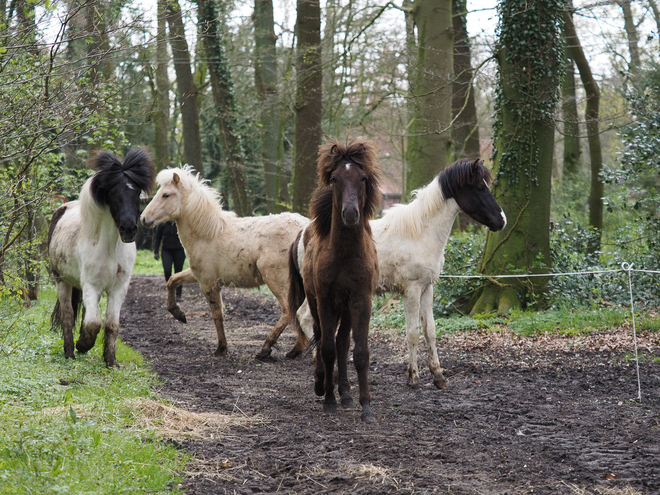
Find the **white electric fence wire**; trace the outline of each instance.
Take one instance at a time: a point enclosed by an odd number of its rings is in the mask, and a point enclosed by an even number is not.
[[[512,278],[547,277],[553,277],[573,275],[579,275],[602,274],[627,272],[630,297],[630,304],[632,319],[633,334],[638,391],[638,400],[641,400],[641,381],[639,368],[638,349],[636,333],[636,325],[632,284],[632,272],[655,274],[660,274],[660,271],[655,270],[633,269],[634,264],[625,262],[621,264],[621,269],[598,270],[573,272],[530,274],[492,275],[447,275],[441,274],[439,278],[472,279],[489,279]]]
[[[641,403],[641,381],[640,376],[638,354],[638,350],[636,334],[636,326],[634,308],[634,303],[632,285],[632,271],[633,263],[629,264],[625,262],[621,264],[622,269],[628,271],[628,281],[630,296],[630,302],[632,318],[633,334],[634,340],[635,358],[636,368],[638,387],[638,399]]]

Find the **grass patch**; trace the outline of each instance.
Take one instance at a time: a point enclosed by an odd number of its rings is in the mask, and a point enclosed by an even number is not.
[[[532,336],[547,333],[555,333],[569,336],[586,334],[596,331],[621,326],[630,316],[629,311],[619,308],[606,308],[608,309],[585,310],[572,310],[566,309],[550,310],[542,312],[532,312],[514,311],[510,316],[509,329],[524,336]]]
[[[162,260],[154,260],[153,252],[149,250],[137,250],[136,260],[133,271],[133,275],[163,275]],[[182,268],[185,270],[189,268],[187,257]]]
[[[0,494],[55,493],[176,493],[179,474],[187,460],[174,448],[160,441],[152,429],[140,426],[141,410],[134,405],[137,400],[160,400],[150,391],[156,377],[146,368],[142,357],[120,342],[117,347],[117,358],[123,368],[108,370],[103,363],[101,341],[86,355],[78,354],[76,360],[64,360],[61,336],[49,331],[49,316],[55,299],[54,290],[43,292],[38,303],[28,310],[16,310],[0,341],[0,359],[2,363],[0,378]],[[4,308],[12,307],[11,303],[2,300]]]

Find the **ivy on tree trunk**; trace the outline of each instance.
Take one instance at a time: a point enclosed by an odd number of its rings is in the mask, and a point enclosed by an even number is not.
[[[498,65],[498,84],[496,97],[495,149],[494,153],[495,195],[507,216],[509,222],[503,231],[488,233],[481,269],[483,274],[528,273],[548,273],[551,267],[549,232],[551,185],[554,139],[554,114],[557,105],[563,47],[561,33],[564,4],[562,0],[530,0],[522,4],[517,0],[502,0],[499,5],[500,20],[496,50]],[[496,311],[500,314],[521,306],[522,301],[538,301],[547,281],[543,276],[522,281],[507,279],[489,283],[476,292],[469,305],[472,314]]]

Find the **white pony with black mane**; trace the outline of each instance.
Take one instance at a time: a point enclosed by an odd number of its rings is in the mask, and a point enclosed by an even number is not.
[[[105,324],[104,359],[108,368],[116,365],[115,351],[119,328],[119,314],[128,288],[136,254],[135,240],[139,214],[140,194],[152,190],[155,173],[154,167],[145,150],[133,149],[127,154],[123,163],[109,152],[101,152],[92,159],[91,165],[98,170],[82,187],[78,200],[64,204],[54,212],[49,230],[48,247],[51,271],[57,286],[58,299],[51,316],[53,329],[61,328],[63,333],[65,358],[74,358],[73,327],[82,301],[84,306],[80,337],[76,345],[78,352],[87,352],[93,347],[102,325],[98,310],[99,301],[103,293],[107,293],[107,306]]]
[[[376,246],[380,271],[377,292],[390,292],[402,294],[403,298],[409,353],[407,375],[409,385],[414,388],[421,387],[417,360],[417,351],[419,344],[419,325],[421,321],[428,352],[429,367],[436,387],[446,389],[446,381],[439,363],[436,346],[436,333],[433,312],[433,287],[441,272],[444,264],[444,250],[457,214],[461,210],[478,222],[485,225],[493,231],[502,230],[506,225],[506,216],[489,189],[491,174],[481,160],[462,159],[449,166],[428,185],[414,192],[415,199],[409,204],[396,205],[386,211],[383,217],[370,222]],[[297,312],[302,328],[295,328],[311,338],[311,318],[306,302]],[[295,247],[297,259],[301,260],[302,245],[300,241]]]
[[[219,193],[187,167],[162,170],[156,178],[159,189],[142,214],[142,221],[147,228],[166,221],[176,221],[179,237],[186,252],[190,268],[172,276],[167,283],[168,295],[168,309],[176,318],[185,323],[186,319],[175,298],[175,288],[182,284],[198,282],[208,302],[217,332],[218,345],[215,355],[224,355],[227,351],[221,293],[222,287],[254,288],[266,284],[277,299],[282,309],[281,317],[271,331],[257,357],[265,360],[271,353],[271,348],[291,319],[288,307],[288,251],[298,232],[309,224],[309,220],[299,214],[285,213],[264,216],[242,217],[222,209]],[[287,356],[294,357],[302,352],[305,342],[299,339]]]

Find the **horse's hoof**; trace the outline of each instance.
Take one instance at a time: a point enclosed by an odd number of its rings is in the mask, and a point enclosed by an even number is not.
[[[187,319],[185,313],[177,307],[173,308],[168,311],[179,321],[183,323],[187,323]]]
[[[88,344],[84,343],[79,340],[76,345],[76,348],[79,353],[86,353],[93,347],[93,343],[91,346]]]
[[[219,346],[214,353],[215,356],[218,357],[222,357],[226,356],[227,352],[227,348],[225,347],[221,347]]]
[[[74,359],[75,361],[75,354],[71,353],[72,354],[65,353],[65,359]]]
[[[294,348],[286,354],[286,358],[290,359],[294,359],[301,355],[302,353],[303,352],[299,350],[295,348]]]
[[[361,419],[363,422],[368,423],[374,422],[376,418],[371,409],[369,405],[364,405],[362,410]]]
[[[114,359],[110,360],[106,360],[106,367],[109,369],[121,369],[121,367],[119,363],[115,360]]]
[[[348,396],[350,397],[341,398],[341,405],[344,407],[349,408],[347,407],[352,407],[354,404],[352,397]]]
[[[326,413],[336,413],[337,411],[337,404],[335,403],[324,403],[323,406],[323,411]]]
[[[273,361],[272,357],[271,359],[271,354],[272,350],[270,349],[263,349],[255,356],[257,360],[264,361]]]
[[[444,390],[447,388],[446,380],[443,375],[439,377],[436,377],[433,382],[435,386],[439,389]]]

